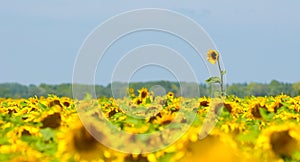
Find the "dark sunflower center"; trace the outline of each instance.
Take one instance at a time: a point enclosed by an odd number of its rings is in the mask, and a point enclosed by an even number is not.
[[[294,152],[297,147],[297,141],[289,135],[289,131],[287,130],[285,131],[277,132],[273,132],[270,137],[270,143],[272,147],[273,152],[278,155],[281,156],[290,156],[291,153]]]
[[[54,129],[59,127],[61,124],[61,117],[60,113],[57,112],[51,115],[49,115],[42,120],[42,122],[43,126],[40,128],[48,128],[46,127],[52,128]]]
[[[138,105],[142,103],[142,100],[138,99],[136,103]]]
[[[147,96],[147,92],[143,91],[141,94],[141,98],[146,98]]]
[[[217,55],[214,51],[211,55],[212,59],[215,60],[217,59]]]

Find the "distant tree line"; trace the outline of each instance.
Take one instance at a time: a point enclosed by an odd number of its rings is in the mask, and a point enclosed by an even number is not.
[[[154,81],[150,82],[136,82],[128,84],[122,83],[117,82],[106,86],[100,85],[92,86],[95,90],[97,97],[103,97],[101,96],[111,97],[113,96],[112,91],[113,87],[114,96],[118,93],[124,93],[128,87],[134,88],[136,92],[143,87],[150,89],[152,87],[156,85],[163,87],[166,92],[174,92],[174,94],[178,96],[182,95],[190,97],[194,95],[195,93],[200,92],[200,96],[211,96],[211,89],[209,85],[205,84],[186,83],[182,83],[166,81]],[[300,82],[294,83],[285,83],[274,80],[267,84],[265,83],[234,83],[226,86],[226,93],[229,95],[235,95],[239,97],[252,96],[273,96],[277,95],[284,94],[291,96],[295,96],[300,95]],[[52,85],[46,84],[34,85],[32,84],[28,86],[17,83],[2,83],[0,86],[0,98],[26,98],[34,96],[48,96],[48,94],[54,94],[60,97],[64,96],[73,98],[72,88],[72,84],[66,84]],[[89,92],[85,92],[87,85],[80,85],[75,85],[83,90],[79,92],[83,96]],[[199,88],[198,92],[196,87],[195,89],[195,84]],[[186,90],[182,93],[182,87]]]

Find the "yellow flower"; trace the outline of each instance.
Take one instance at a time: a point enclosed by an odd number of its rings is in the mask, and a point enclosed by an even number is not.
[[[40,122],[44,125],[40,128],[46,128],[48,127],[53,129],[58,128],[61,126],[62,122],[62,107],[57,105],[55,105],[50,108],[52,109],[41,111],[43,112],[38,112],[41,114],[37,115],[37,114],[32,112],[29,117],[30,117],[31,120],[32,117],[36,117],[36,119],[33,119],[33,122]],[[47,100],[51,100],[50,98],[47,98]],[[48,101],[47,103],[44,104],[48,104]],[[57,101],[59,101],[58,99]],[[51,102],[53,101],[49,101]]]
[[[147,154],[147,158],[149,162],[156,162],[157,161],[156,156],[152,153],[148,155]]]
[[[148,89],[143,87],[142,89],[138,90],[139,95],[136,98],[134,94],[135,93],[130,94],[132,98],[134,104],[138,105],[143,104],[147,104],[147,100],[151,99],[149,94]],[[134,92],[133,88],[128,90]]]
[[[208,107],[210,102],[210,99],[205,96],[203,98],[202,96],[199,100],[199,107]]]
[[[224,162],[231,161],[245,161],[249,160],[236,153],[236,152],[240,151],[237,148],[236,143],[232,140],[230,136],[223,134],[225,135],[219,136],[221,135],[211,135],[202,140],[198,140],[190,141],[187,146],[185,154],[180,161],[184,162],[195,161],[226,161]]]
[[[207,59],[211,64],[215,64],[219,58],[219,54],[217,50],[214,50],[210,49],[209,51],[208,49],[207,55]]]
[[[173,113],[168,111],[161,111],[159,116],[153,121],[153,123],[162,125],[166,125],[172,122],[176,116],[177,115]]]
[[[298,135],[300,131],[297,124],[292,123],[286,123],[282,124],[279,125],[275,124],[274,124],[262,131],[262,132],[258,138],[256,144],[255,148],[261,150],[260,154],[260,158],[265,159],[270,159],[277,160],[282,158],[283,157],[296,158],[294,157],[293,157],[295,152],[299,152],[300,150],[300,145],[299,141],[300,139]]]
[[[128,87],[127,92],[130,98],[134,98],[135,97],[135,93],[133,88],[129,88]]]
[[[147,89],[145,88],[143,88],[138,91],[139,92],[139,96],[142,100],[148,97],[149,94]]]
[[[244,113],[243,109],[238,103],[230,101],[225,101],[224,104],[224,109],[222,109],[228,111],[231,115],[232,117],[237,118],[239,117],[239,114],[243,114]]]
[[[61,161],[67,161],[73,158],[76,161],[82,161],[101,160],[105,159],[104,154],[104,150],[110,151],[95,139],[82,124],[79,119],[76,119],[70,126],[71,129],[67,128],[66,128],[57,134],[58,141],[58,150],[56,156],[59,158],[64,159]],[[107,151],[105,154],[108,155]]]
[[[124,130],[129,133],[136,134],[142,134],[148,131],[149,127],[149,125],[144,125],[140,127],[128,126],[124,127]]]
[[[70,98],[66,97],[62,97],[61,100],[62,105],[66,107],[68,107],[72,105],[73,104]]]
[[[167,97],[168,99],[172,100],[174,97],[174,93],[172,92],[168,92]]]
[[[142,101],[140,98],[136,98],[133,100],[136,105],[139,105],[143,103],[143,99]]]

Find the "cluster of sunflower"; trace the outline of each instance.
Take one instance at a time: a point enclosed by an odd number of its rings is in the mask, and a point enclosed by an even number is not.
[[[170,92],[164,96],[156,96],[143,87],[136,96],[132,88],[130,96],[122,99],[106,98],[78,100],[52,95],[46,97],[34,97],[26,99],[0,99],[0,161],[134,161],[190,161],[194,160],[213,161],[300,161],[300,129],[299,125],[300,115],[300,97],[291,97],[284,95],[264,97],[252,97],[240,98],[233,96],[229,96],[220,104],[213,104],[212,99],[206,97],[198,98],[191,98],[175,97],[174,93]],[[108,147],[100,142],[92,135],[91,130],[103,134],[108,141],[117,141],[123,139],[112,139],[109,128],[101,125],[92,124],[92,119],[101,120],[107,120],[119,129],[134,134],[147,134],[159,131],[164,133],[160,136],[155,136],[143,139],[142,143],[150,148],[163,144],[164,147],[153,152],[143,152],[143,150],[137,150],[133,153],[124,153]],[[199,132],[209,110],[216,106],[221,109],[217,124],[207,137],[199,140]],[[125,139],[123,145],[114,145],[117,149],[125,145],[134,147],[133,139]],[[78,115],[81,111],[89,119],[91,119],[91,123],[82,123]],[[179,133],[184,132],[177,136],[173,143],[168,142],[169,137]]]
[[[213,132],[218,132],[222,136],[228,135],[235,149],[244,157],[243,162],[247,156],[248,161],[255,159],[257,161],[300,161],[300,141],[298,135],[300,133],[299,124],[300,115],[299,110],[300,104],[299,102],[300,96],[292,98],[285,95],[280,95],[273,97],[247,97],[243,99],[232,96],[228,97],[223,104],[223,111],[220,116],[216,127]],[[206,107],[210,99],[202,98],[200,101],[200,107]]]

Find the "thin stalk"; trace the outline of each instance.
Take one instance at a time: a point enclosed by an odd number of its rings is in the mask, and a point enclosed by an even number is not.
[[[220,73],[220,78],[221,82],[220,83],[221,94],[223,97],[224,93],[224,89],[223,80],[223,75],[224,75],[220,65],[219,57],[217,60],[218,62],[217,61],[218,65],[218,66]]]

